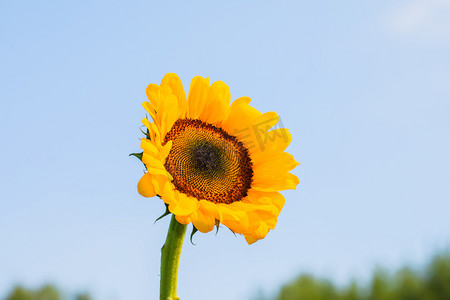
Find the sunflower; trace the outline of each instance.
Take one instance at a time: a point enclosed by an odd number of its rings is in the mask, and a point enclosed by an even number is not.
[[[150,84],[145,91],[149,100],[142,104],[154,122],[150,122],[146,117],[142,121],[147,129],[146,138],[141,138],[142,160],[148,170],[138,182],[138,192],[145,197],[159,196],[179,223],[188,224],[192,222],[196,229],[202,232],[209,232],[220,222],[236,233],[242,234],[249,244],[265,237],[270,230],[275,228],[278,216],[286,200],[279,191],[295,188],[299,181],[297,177],[289,172],[298,165],[293,156],[284,151],[292,139],[287,128],[272,129],[279,121],[277,113],[272,112],[262,113],[249,105],[251,99],[243,96],[230,104],[230,88],[220,80],[210,85],[209,78],[197,76],[192,79],[187,99],[182,83],[176,74],[170,73],[165,75],[160,85]]]

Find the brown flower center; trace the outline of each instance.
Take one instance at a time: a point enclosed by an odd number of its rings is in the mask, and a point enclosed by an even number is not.
[[[165,168],[173,177],[173,183],[177,190],[195,198],[207,200],[216,203],[232,203],[238,201],[247,196],[247,192],[250,188],[253,175],[252,163],[247,148],[235,137],[230,135],[222,129],[196,119],[178,119],[164,138],[166,144],[170,139],[173,144],[165,163]]]

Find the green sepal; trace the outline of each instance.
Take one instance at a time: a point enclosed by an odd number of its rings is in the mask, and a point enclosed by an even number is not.
[[[138,158],[138,159],[142,161],[142,158],[143,152],[139,153],[132,153],[128,155],[130,156],[134,156]]]
[[[233,230],[229,229],[232,233],[236,236],[236,234]]]
[[[157,221],[170,214],[170,212],[168,208],[169,205],[168,204],[164,203],[166,208],[165,212],[159,217],[156,219],[154,223],[158,222]]]
[[[190,241],[192,245],[195,245],[192,240],[192,239],[194,235],[198,230],[193,224],[193,228],[190,236]]]
[[[146,138],[151,140],[150,137],[148,128],[145,133],[141,128],[139,128],[142,133],[146,136]]]
[[[215,222],[216,230],[216,234],[215,232],[216,236],[218,232],[220,227],[219,228],[220,224],[220,221],[216,219]]]
[[[145,132],[140,128],[139,128],[144,135],[145,135],[147,139],[151,140],[149,132],[149,130],[150,129],[146,128],[146,132]],[[146,113],[146,118],[148,121],[148,116]]]

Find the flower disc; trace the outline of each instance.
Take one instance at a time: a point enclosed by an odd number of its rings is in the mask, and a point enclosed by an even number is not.
[[[174,186],[181,192],[198,199],[202,199],[217,203],[232,203],[238,201],[247,196],[247,192],[250,188],[253,174],[252,165],[248,151],[236,137],[228,135],[224,130],[199,120],[185,119],[178,119],[166,136],[164,142],[171,140],[173,144],[165,163],[166,170],[172,175]]]

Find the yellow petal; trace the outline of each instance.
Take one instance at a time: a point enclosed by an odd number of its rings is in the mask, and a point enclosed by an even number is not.
[[[146,118],[144,118],[143,117],[142,122],[147,128],[147,129],[151,130],[151,125],[150,121]],[[146,103],[145,101],[144,103]]]
[[[187,105],[186,94],[181,81],[177,74],[173,73],[169,73],[164,76],[164,77],[161,83],[161,87],[170,90],[171,93],[177,98],[178,102],[178,106],[185,114]]]
[[[153,154],[158,154],[158,150],[156,146],[148,139],[142,138],[141,141],[141,149],[144,149],[142,150],[147,151]]]
[[[160,127],[160,121],[157,120],[159,120],[156,116],[156,113],[154,113],[155,116],[152,116],[152,120],[153,119],[155,123],[151,123],[147,118],[142,119],[142,123],[146,126],[149,132],[149,138],[154,142],[155,142],[160,145],[162,141],[161,142]],[[152,107],[150,103],[148,102],[144,102],[143,105],[146,109],[147,111],[149,107]],[[158,122],[158,125],[154,124]]]
[[[147,173],[142,176],[138,183],[138,193],[145,197],[154,197],[156,194],[154,185],[151,179],[151,175],[148,173]]]
[[[244,211],[245,211],[248,216],[250,228],[251,231],[261,220],[271,219],[278,216],[279,212],[277,208],[272,203],[260,204],[251,203],[245,202],[237,202],[235,206]]]
[[[243,131],[236,134],[236,136],[247,148],[251,154],[262,151],[264,147],[264,145],[271,136],[269,135],[267,131],[277,124],[279,119],[278,115],[274,112],[266,112],[255,119],[252,123],[248,132]]]
[[[232,204],[217,204],[221,213],[221,217],[220,222],[232,230],[233,232],[243,234],[248,232],[249,228],[249,219],[247,213],[235,207],[232,202]]]
[[[288,129],[284,128],[278,128],[267,132],[265,138],[261,141],[263,142],[260,151],[252,154],[252,160],[255,161],[262,160],[266,161],[268,157],[278,153],[282,152],[287,148],[291,141],[292,137]]]
[[[147,166],[148,173],[149,173],[153,175],[161,175],[171,180],[173,180],[173,178],[171,174],[164,169],[160,169],[154,168]]]
[[[244,235],[246,242],[250,245],[254,243],[259,240],[259,239],[254,236],[250,235]]]
[[[194,226],[201,232],[205,233],[210,231],[214,228],[215,222],[215,218],[206,212],[202,211],[201,207],[192,216],[191,214],[191,219]]]
[[[227,85],[221,81],[216,81],[209,87],[207,95],[207,100],[203,109],[199,117],[199,119],[207,123],[210,123],[216,125],[224,119],[225,115],[230,104],[231,97],[228,85]]]
[[[155,123],[151,123],[149,124],[151,128],[150,133],[151,131],[151,138],[153,142],[154,140],[156,144],[157,142],[157,146],[160,146],[162,143],[162,139],[161,134],[159,129],[156,125]]]
[[[161,133],[164,138],[167,133],[172,127],[175,122],[180,116],[182,113],[178,105],[178,100],[175,96],[171,94],[163,93],[163,100],[162,104],[158,109],[157,113],[161,115]]]
[[[160,106],[161,102],[161,88],[159,85],[155,84],[149,84],[146,89],[146,94],[148,99],[154,108],[158,108]]]
[[[163,190],[166,185],[170,185],[173,178],[162,175],[154,174],[149,171],[149,172],[151,175],[152,181],[157,195],[161,195],[163,194]]]
[[[142,104],[142,105],[144,108],[150,115],[154,122],[155,122],[159,125],[161,122],[160,118],[161,119],[157,113],[156,108],[149,102],[148,101],[144,101]]]
[[[184,117],[185,111],[185,106],[180,108],[180,102],[176,95],[172,93],[172,89],[168,87],[163,88],[155,84],[151,84],[147,87],[146,92],[147,96],[150,102],[144,102],[143,105],[146,110],[150,114],[161,134],[164,137],[168,131],[169,131],[173,124],[180,116]]]
[[[274,154],[269,156],[263,157],[259,160],[253,160],[253,168],[255,173],[260,172],[286,172],[290,171],[300,164],[295,161],[294,157],[290,154],[285,152]]]
[[[172,147],[173,142],[171,140],[167,142],[166,145],[162,146],[160,149],[160,155],[161,159],[165,161],[166,158],[170,152],[170,151]]]
[[[148,168],[152,168],[161,170],[165,171],[165,168],[163,163],[152,155],[151,153],[144,151],[143,155],[142,156],[142,161],[147,167]]]
[[[204,212],[210,215],[216,219],[219,220],[221,220],[221,214],[219,209],[217,205],[216,204],[209,201],[204,200],[200,200],[199,202],[200,206],[200,209]]]
[[[143,118],[145,119],[142,119],[142,123],[147,127],[148,131],[148,138],[151,142],[155,144],[155,146],[160,145],[161,143],[159,136],[160,136],[155,124],[150,122],[147,118]]]
[[[271,219],[265,220],[266,225],[267,223],[268,228],[272,230],[276,227],[277,221],[277,217]]]
[[[266,224],[262,222],[258,228],[251,234],[247,235],[244,235],[245,238],[248,244],[251,244],[259,240],[264,238],[267,234],[269,232],[269,228]]]
[[[175,190],[171,193],[168,193],[165,188],[163,198],[167,196],[172,198],[169,204],[169,211],[176,215],[184,216],[188,216],[198,209],[199,205],[199,201],[197,199],[188,196]]]
[[[278,210],[278,214],[281,211],[285,203],[285,199],[283,195],[281,193],[277,192],[269,192],[259,191],[254,189],[250,189],[248,192],[248,196],[241,201],[243,202],[250,203],[260,205],[265,205],[270,204],[274,206]]]
[[[175,192],[173,184],[169,183],[166,183],[163,187],[161,193],[161,197],[163,201],[167,204],[169,204],[169,208],[171,204],[177,204],[178,200],[179,199],[175,196]]]
[[[183,216],[175,215],[176,220],[181,224],[187,225],[191,222],[191,218],[188,216]]]
[[[299,183],[298,177],[292,174],[288,173],[283,174],[271,173],[263,172],[265,173],[255,173],[252,184],[252,188],[259,191],[280,191],[288,189],[296,189],[296,187]]]
[[[235,135],[239,133],[243,133],[248,134],[251,129],[251,124],[261,113],[257,110],[249,105],[251,99],[248,97],[242,97],[235,100],[228,109],[228,110],[224,119],[221,126],[226,132],[232,135]]]
[[[209,78],[204,78],[200,76],[197,76],[192,79],[188,96],[188,110],[187,117],[194,119],[198,119],[202,112],[204,108],[205,104],[207,100],[207,96],[209,85]]]

